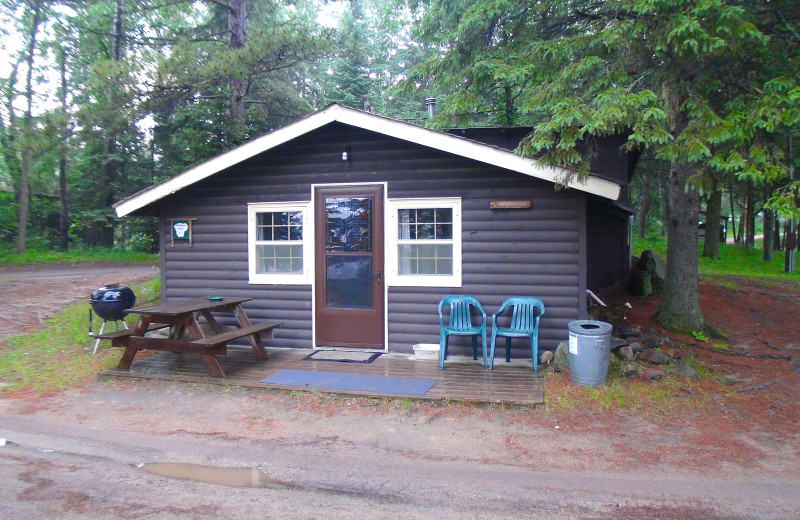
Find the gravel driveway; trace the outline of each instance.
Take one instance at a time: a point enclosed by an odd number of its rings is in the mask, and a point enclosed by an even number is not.
[[[310,393],[282,393],[211,385],[171,383],[154,380],[91,381],[82,387],[46,397],[0,398],[0,519],[252,519],[540,519],[781,520],[800,517],[800,435],[794,427],[776,431],[756,426],[736,408],[709,401],[710,408],[673,416],[645,410],[550,412],[543,409],[513,409],[347,397]],[[46,314],[67,302],[85,300],[93,288],[109,282],[132,282],[153,276],[152,267],[84,266],[16,273],[0,270],[0,315],[27,316],[31,327],[37,325],[36,313]],[[257,487],[236,487],[146,473],[140,463],[198,464],[196,476],[222,468],[238,468],[258,474]],[[738,425],[722,433],[708,420],[714,415]]]
[[[128,284],[149,279],[157,275],[156,266],[139,264],[116,265],[112,264],[79,264],[33,267],[28,266],[8,268],[0,268],[0,339],[6,335],[22,333],[37,327],[53,313],[71,303],[88,300],[94,289],[110,283]]]
[[[592,424],[572,425],[525,410],[495,410],[454,405],[402,404],[377,400],[254,392],[233,388],[149,381],[92,383],[89,387],[30,402],[0,399],[0,436],[8,441],[0,449],[0,518],[204,519],[208,518],[351,519],[610,519],[712,520],[731,519],[788,519],[800,516],[800,487],[796,469],[782,469],[725,461],[702,472],[676,465],[640,463],[614,449],[614,441],[592,431]],[[235,487],[158,476],[141,471],[139,463],[192,463],[214,468],[258,468],[268,479],[265,487]],[[631,420],[619,422],[627,435],[647,435],[647,427]],[[669,439],[643,439],[652,451],[670,443]]]

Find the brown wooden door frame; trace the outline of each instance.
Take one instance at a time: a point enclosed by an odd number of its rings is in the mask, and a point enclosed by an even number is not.
[[[315,346],[322,346],[385,349],[385,305],[384,214],[384,184],[369,185],[318,186],[314,187],[315,301]],[[354,252],[334,250],[328,246],[327,198],[362,198],[371,200],[370,241],[369,251],[359,250]],[[337,293],[331,284],[331,296],[329,300],[329,258],[331,263],[352,261],[356,258],[369,263],[368,269],[359,269],[356,278],[366,284],[361,288],[370,287],[371,298],[368,304],[364,301],[352,306],[348,303],[338,304],[332,303]],[[367,283],[366,276],[370,278]]]

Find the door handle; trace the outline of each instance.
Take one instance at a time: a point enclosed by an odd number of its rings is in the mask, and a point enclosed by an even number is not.
[[[382,273],[380,269],[375,273],[376,280],[378,285],[381,285],[382,283]]]

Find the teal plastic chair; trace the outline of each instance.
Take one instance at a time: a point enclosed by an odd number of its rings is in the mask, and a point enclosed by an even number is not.
[[[443,298],[439,303],[438,310],[440,321],[440,369],[444,369],[444,362],[447,357],[449,336],[453,335],[466,336],[472,336],[473,350],[473,358],[477,361],[477,340],[479,335],[482,341],[483,367],[487,368],[487,348],[486,315],[479,302],[475,297],[460,295],[451,295]],[[472,325],[472,311],[473,307],[481,316],[480,325]],[[448,324],[445,326],[444,311],[446,306],[450,307]]]
[[[538,333],[539,317],[545,313],[543,302],[538,298],[530,297],[512,297],[504,301],[500,308],[492,317],[492,336],[489,369],[493,369],[496,340],[497,336],[504,336],[506,340],[506,361],[510,363],[510,345],[512,337],[530,337],[533,372],[537,372],[538,356]],[[509,308],[513,308],[509,327],[502,327],[498,325],[498,317],[502,316]]]

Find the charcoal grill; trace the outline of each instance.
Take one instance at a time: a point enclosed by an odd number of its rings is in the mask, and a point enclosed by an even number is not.
[[[92,354],[95,354],[105,327],[107,322],[112,321],[119,331],[118,322],[122,322],[123,327],[127,330],[127,326],[124,320],[125,311],[130,308],[135,304],[135,294],[130,288],[122,284],[114,283],[95,289],[90,296],[89,325],[88,336],[95,337],[92,324],[92,311],[98,315],[103,321],[99,330]]]

